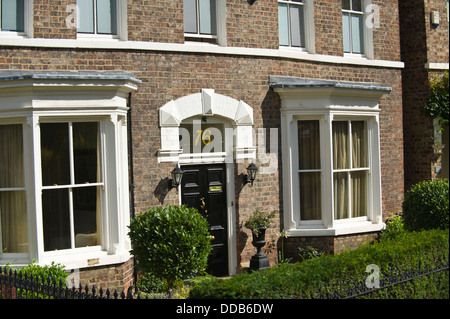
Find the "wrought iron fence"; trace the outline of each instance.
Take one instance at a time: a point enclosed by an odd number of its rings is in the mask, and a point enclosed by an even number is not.
[[[102,288],[98,289],[94,285],[90,289],[88,285],[76,287],[68,288],[65,282],[60,281],[58,282],[53,278],[46,278],[39,276],[33,277],[15,270],[0,267],[0,299],[142,299],[142,294],[131,287],[120,292],[116,290],[112,292],[107,288],[105,292]],[[394,270],[392,275],[380,278],[379,283],[376,287],[370,287],[364,282],[357,283],[345,286],[351,288],[341,289],[338,287],[332,287],[330,293],[320,294],[318,298],[323,299],[350,299],[360,297],[369,294],[411,281],[418,278],[449,270],[449,261],[447,260],[446,264],[437,264],[433,269],[418,269],[400,272]],[[147,294],[143,294],[145,299],[149,298]],[[160,294],[155,298],[161,298]]]
[[[391,274],[379,279],[377,285],[373,286],[368,285],[365,281],[348,285],[346,289],[340,289],[339,287],[335,287],[335,289],[331,289],[330,293],[320,295],[319,299],[352,299],[364,296],[399,285],[412,281],[416,279],[444,271],[449,271],[449,260],[445,263],[437,263],[432,267],[419,268],[405,271],[398,271],[398,269],[392,269]]]
[[[54,278],[36,275],[35,277],[24,274],[20,271],[0,267],[0,299],[136,299],[140,299],[141,293],[133,293],[133,288],[123,289],[120,293],[116,290],[112,291],[108,289],[104,290],[102,288],[98,289],[93,285],[90,289],[88,285],[84,287],[80,286],[78,287],[72,286],[72,288],[67,287],[66,283],[61,281],[57,282]]]

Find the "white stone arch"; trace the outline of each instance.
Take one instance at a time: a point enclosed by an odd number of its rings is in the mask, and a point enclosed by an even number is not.
[[[253,144],[253,109],[246,103],[226,96],[215,93],[213,89],[202,89],[201,93],[192,94],[169,102],[159,109],[159,123],[161,130],[161,148],[158,153],[158,162],[180,162],[180,156],[182,152],[179,143],[179,127],[183,120],[197,116],[201,116],[222,118],[229,121],[232,125],[234,130],[234,137],[233,154],[226,154],[222,160],[224,163],[226,158],[238,159],[255,158],[256,148]],[[217,158],[213,159],[217,162]]]

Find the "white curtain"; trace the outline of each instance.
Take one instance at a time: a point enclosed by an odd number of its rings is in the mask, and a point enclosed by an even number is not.
[[[302,170],[320,170],[320,146],[319,121],[298,121],[298,139],[299,161],[300,209],[301,220],[321,220],[321,175],[320,171],[314,171],[302,172]]]
[[[2,244],[1,251],[5,250],[5,253],[22,253],[28,251],[26,193],[23,189],[24,185],[23,141],[22,130],[22,125],[0,125],[0,214],[1,234]]]
[[[349,147],[348,142],[349,142],[348,131],[348,122],[344,121],[340,121],[336,122],[333,122],[332,129],[333,127],[333,166],[334,170],[345,169],[349,169],[349,155],[348,151]],[[345,172],[334,172],[334,211],[336,219],[348,218],[348,174]]]
[[[352,217],[361,217],[367,215],[367,185],[367,171],[351,172],[352,194]],[[367,155],[366,140],[365,136],[366,132],[365,126],[365,122],[361,121],[351,121],[352,131],[352,160],[353,168],[363,168],[367,167]]]
[[[334,172],[334,202],[335,218],[340,219],[354,217],[366,216],[367,212],[367,174],[368,170],[358,170],[367,167],[367,160],[366,135],[365,122],[361,121],[351,121],[351,144],[350,146],[349,125],[350,123],[346,121],[337,121],[333,123],[333,166],[334,170],[347,170],[342,172]],[[351,216],[349,216],[349,205],[351,205]],[[353,169],[359,169],[355,171],[350,171]],[[352,162],[352,167],[349,166]]]

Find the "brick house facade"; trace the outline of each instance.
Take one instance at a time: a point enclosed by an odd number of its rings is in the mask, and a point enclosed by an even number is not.
[[[360,7],[343,7],[341,1],[293,1],[259,0],[252,4],[243,0],[216,0],[214,12],[215,32],[188,32],[184,14],[193,1],[117,1],[114,12],[115,31],[105,35],[94,28],[91,34],[76,32],[76,1],[24,0],[24,24],[17,30],[0,31],[0,125],[6,135],[19,128],[13,140],[23,143],[21,167],[9,166],[8,171],[23,171],[24,179],[14,186],[0,180],[0,196],[25,196],[21,203],[25,203],[19,225],[7,224],[7,209],[3,207],[2,224],[2,263],[14,260],[23,265],[33,259],[42,264],[58,261],[70,269],[80,269],[81,279],[100,286],[130,286],[133,282],[132,259],[129,254],[130,242],[126,235],[129,219],[155,205],[183,203],[187,185],[174,190],[169,187],[170,173],[177,163],[192,174],[203,169],[222,170],[221,189],[223,193],[225,275],[232,275],[247,267],[256,249],[251,245],[252,235],[243,225],[256,208],[277,213],[267,234],[265,251],[272,265],[276,263],[281,242],[279,232],[289,229],[291,236],[285,240],[286,256],[296,257],[298,245],[311,245],[328,253],[336,253],[347,247],[354,247],[377,234],[384,226],[384,220],[401,209],[404,187],[404,151],[402,71],[398,1],[361,0]],[[210,123],[221,132],[232,129],[231,138],[226,134],[223,148],[201,155],[180,148],[178,131],[195,123]],[[57,182],[46,176],[45,167],[58,169],[44,158],[48,148],[60,153],[52,133],[56,130],[67,137],[69,150],[67,181]],[[96,168],[90,181],[77,182],[79,147],[98,160],[82,159]],[[320,157],[320,166],[302,168],[299,158],[310,154],[303,149],[305,142],[313,144]],[[48,203],[53,197],[67,212],[67,219],[58,220],[59,226],[52,225],[53,209]],[[90,146],[78,146],[76,132],[90,137],[88,127],[98,133],[100,140]],[[287,28],[287,39],[296,29],[295,21],[301,21],[302,38],[298,47],[293,37],[281,45],[280,34]],[[260,169],[253,185],[243,183],[246,168],[253,161]],[[79,188],[90,192],[91,203],[76,202]],[[81,222],[77,214],[83,210],[89,217],[97,228],[92,229]],[[335,150],[340,149],[352,163],[339,167]],[[13,227],[28,236],[11,239],[4,233]],[[315,190],[313,204],[307,207],[305,188]],[[68,230],[58,237],[51,232],[55,226]],[[8,244],[18,240],[16,251],[8,252]],[[303,124],[321,132],[315,135],[311,129],[300,130]],[[87,238],[93,243],[79,241],[76,235]],[[353,143],[337,142],[340,136]],[[283,21],[281,13],[290,12]],[[8,144],[8,152],[16,147]]]
[[[401,49],[402,59],[405,63],[405,67],[403,71],[403,104],[404,112],[405,156],[405,189],[409,189],[415,183],[433,178],[448,178],[448,155],[449,138],[448,127],[445,127],[441,137],[436,134],[436,125],[432,118],[426,117],[420,110],[425,104],[430,93],[429,82],[436,78],[442,78],[444,71],[449,69],[449,40],[448,1],[423,1],[411,2],[400,2]],[[439,21],[432,21],[431,17],[433,12],[439,13]],[[443,147],[434,147],[435,143],[444,146]]]

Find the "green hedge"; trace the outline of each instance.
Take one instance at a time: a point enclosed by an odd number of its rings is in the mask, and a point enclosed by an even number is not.
[[[217,298],[221,299],[236,298],[278,299],[283,298],[315,298],[333,292],[338,286],[340,290],[350,287],[355,284],[364,283],[369,275],[366,271],[366,267],[371,264],[377,265],[381,272],[380,279],[393,274],[398,274],[404,271],[422,269],[429,267],[434,268],[436,262],[445,264],[448,260],[449,244],[449,230],[428,230],[420,232],[410,232],[399,235],[393,239],[385,240],[372,244],[367,244],[354,251],[346,251],[338,255],[328,255],[294,264],[282,264],[267,270],[256,272],[239,274],[229,279],[220,279],[210,276],[196,278],[190,292],[190,298]],[[370,298],[449,298],[449,290],[448,271],[443,271],[432,275],[419,278],[407,283],[366,295]]]
[[[405,229],[411,231],[418,231],[426,229],[449,229],[449,183],[448,179],[434,179],[420,182],[414,185],[411,189],[406,192],[402,206],[403,210],[402,217]]]

